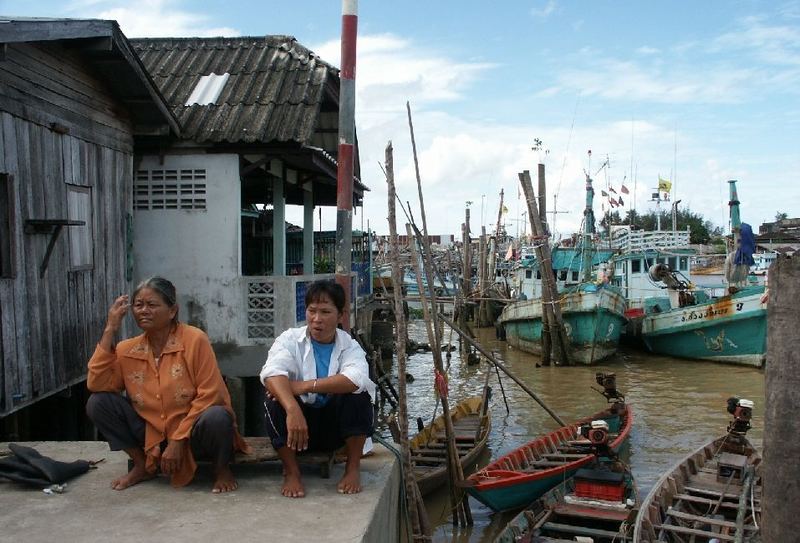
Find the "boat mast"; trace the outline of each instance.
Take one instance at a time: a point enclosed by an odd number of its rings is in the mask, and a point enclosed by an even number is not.
[[[593,211],[593,203],[594,191],[592,185],[592,180],[588,172],[586,172],[586,206],[584,212],[584,226],[583,239],[581,251],[582,261],[582,282],[589,282],[591,278],[592,244],[592,237],[594,233],[595,218]]]
[[[732,233],[737,234],[741,227],[741,223],[739,205],[739,203],[736,186],[737,180],[729,180],[729,197],[730,217],[730,224]]]

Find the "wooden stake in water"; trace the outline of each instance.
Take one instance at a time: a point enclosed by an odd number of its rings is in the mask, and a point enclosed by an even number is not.
[[[427,515],[412,467],[408,435],[407,395],[406,386],[406,319],[403,307],[402,293],[399,287],[402,283],[402,274],[398,244],[395,210],[395,188],[393,168],[393,149],[390,141],[385,149],[385,165],[388,188],[388,204],[392,279],[395,286],[393,293],[397,331],[396,338],[396,346],[398,370],[398,419],[405,492],[412,528],[413,541],[427,541],[430,532]]]

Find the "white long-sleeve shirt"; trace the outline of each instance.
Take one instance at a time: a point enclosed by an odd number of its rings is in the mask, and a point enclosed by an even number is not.
[[[276,339],[269,350],[267,359],[260,373],[260,378],[263,384],[270,377],[284,375],[291,381],[309,380],[326,377],[317,375],[313,349],[306,326],[286,330]],[[336,329],[335,344],[331,357],[328,376],[339,374],[346,376],[358,388],[352,393],[357,394],[367,391],[374,403],[376,385],[371,381],[365,354],[361,346],[344,331]],[[314,404],[318,394],[308,393],[300,396],[305,404]]]

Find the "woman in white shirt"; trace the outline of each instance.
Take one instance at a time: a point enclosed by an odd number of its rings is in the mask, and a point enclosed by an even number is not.
[[[344,310],[345,294],[341,286],[332,281],[317,281],[308,286],[305,299],[307,326],[286,330],[275,340],[259,376],[267,391],[265,405],[266,430],[284,466],[284,479],[281,491],[285,497],[299,498],[305,495],[296,453],[304,450],[333,451],[345,445],[347,453],[345,473],[337,486],[338,492],[349,494],[360,492],[360,460],[365,440],[373,431],[373,400],[376,386],[370,379],[365,353],[357,342],[337,327]]]

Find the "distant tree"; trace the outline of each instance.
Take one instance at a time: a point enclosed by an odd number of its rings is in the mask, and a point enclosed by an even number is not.
[[[775,217],[776,222],[787,219],[789,215],[785,212],[783,212],[777,211]]]

